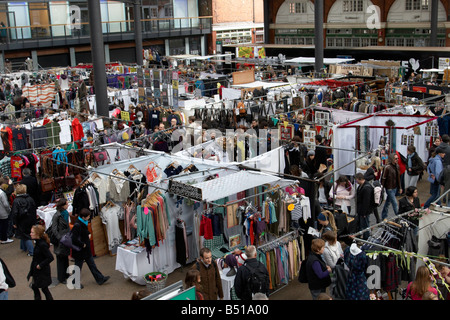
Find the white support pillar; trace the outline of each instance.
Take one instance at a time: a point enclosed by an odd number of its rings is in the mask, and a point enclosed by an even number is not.
[[[206,42],[205,35],[202,35],[201,38],[201,54],[202,56],[206,56]]]
[[[105,57],[105,63],[109,63],[111,62],[110,59],[109,45],[107,44],[104,45]]]
[[[169,56],[170,54],[170,52],[169,39],[165,39],[165,56]]]
[[[76,62],[76,56],[75,49],[74,47],[70,47],[69,49],[70,61],[71,67],[75,67],[77,63]]]
[[[39,66],[38,61],[38,55],[36,50],[32,50],[31,52],[33,64],[32,67],[34,72],[38,72],[39,67],[37,66]]]
[[[189,37],[185,37],[185,54],[190,54],[190,44]]]

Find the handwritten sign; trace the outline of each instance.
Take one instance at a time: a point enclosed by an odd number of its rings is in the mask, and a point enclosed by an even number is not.
[[[183,183],[177,181],[171,180],[169,180],[169,188],[168,192],[194,200],[198,201],[202,201],[203,200],[202,193],[202,189]]]

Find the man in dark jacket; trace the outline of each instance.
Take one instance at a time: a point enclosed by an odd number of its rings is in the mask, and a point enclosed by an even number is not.
[[[27,192],[33,199],[34,200],[37,207],[40,206],[40,202],[39,195],[40,194],[39,189],[39,185],[37,180],[36,177],[32,176],[31,171],[29,168],[24,168],[22,172],[23,178],[21,181],[21,183],[27,186]]]
[[[327,150],[323,145],[323,137],[320,135],[316,135],[315,138],[316,142],[315,155],[315,159],[317,168],[319,168],[320,164],[324,164],[326,167],[327,163],[327,159],[328,157]]]
[[[399,214],[398,213],[398,206],[396,198],[396,193],[399,188],[400,195],[402,192],[400,178],[400,171],[398,166],[399,156],[395,153],[391,153],[388,159],[388,163],[385,167],[381,179],[381,183],[386,191],[387,197],[382,212],[382,220],[386,219],[388,215],[388,210],[390,202],[393,207],[395,215]]]
[[[246,248],[245,251],[247,258],[245,262],[237,271],[234,283],[235,291],[239,299],[244,300],[252,300],[253,294],[258,293],[264,293],[267,297],[269,293],[269,276],[266,266],[256,259],[257,255],[256,247],[252,245]],[[257,280],[252,276],[252,272],[256,276]]]
[[[450,165],[450,139],[449,135],[445,134],[440,138],[442,138],[442,142],[440,143],[439,148],[444,151],[445,155],[443,159],[443,163],[444,167],[448,165]]]
[[[81,269],[84,261],[87,264],[97,284],[102,285],[111,277],[105,276],[98,270],[93,258],[90,245],[90,234],[88,229],[88,225],[91,213],[90,213],[89,209],[83,208],[80,212],[78,217],[72,229],[72,243],[82,249],[80,251],[72,250],[72,256],[75,260],[75,265],[79,268],[81,276]],[[75,289],[81,289],[84,287],[79,283],[75,283]]]
[[[15,234],[17,238],[21,239],[20,243],[20,247],[22,251],[26,252],[27,250],[29,256],[33,256],[34,251],[34,247],[30,235],[31,230],[32,226],[36,224],[36,207],[34,201],[27,193],[26,186],[22,184],[18,184],[15,189],[16,197],[13,202],[11,211],[11,215],[14,229],[16,229]]]
[[[373,212],[374,202],[374,188],[369,182],[365,180],[363,173],[356,173],[355,178],[358,185],[356,195],[356,208],[359,230],[360,231],[365,229],[369,227],[369,215]],[[369,232],[365,232],[362,238],[367,240],[369,236]]]
[[[195,268],[200,271],[201,285],[203,290],[202,293],[205,300],[217,300],[217,298],[223,299],[224,295],[223,294],[222,284],[218,268],[216,262],[212,258],[212,253],[210,249],[206,248],[202,248],[200,251],[200,259],[198,259],[194,267]]]

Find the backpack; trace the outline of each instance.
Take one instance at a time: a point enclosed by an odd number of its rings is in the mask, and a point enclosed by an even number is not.
[[[25,217],[28,215],[28,211],[29,207],[27,202],[24,198],[21,199],[17,201],[18,211],[18,216],[21,217]]]
[[[250,267],[246,262],[244,265],[250,272],[250,273],[246,280],[247,285],[246,289],[247,295],[248,293],[251,298],[254,293],[266,293],[266,285],[268,282],[268,275],[261,262],[260,261],[257,268]]]
[[[450,171],[450,165],[448,165],[444,167],[439,176],[438,181],[440,185],[445,185],[445,179],[446,171],[447,173],[449,169]]]
[[[301,283],[308,283],[307,273],[306,269],[307,259],[303,260],[305,261],[302,261],[299,272],[298,281]]]
[[[377,207],[381,205],[385,199],[385,193],[384,188],[379,181],[375,181],[373,182],[374,194],[374,206]]]

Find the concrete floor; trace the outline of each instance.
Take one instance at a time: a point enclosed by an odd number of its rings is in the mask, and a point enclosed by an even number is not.
[[[108,275],[112,278],[102,286],[96,284],[89,270],[86,265],[83,266],[81,278],[85,289],[77,290],[71,290],[62,284],[57,285],[50,290],[55,300],[130,300],[133,292],[146,288],[137,284],[130,280],[125,278],[121,272],[115,270],[115,266],[116,260],[115,256],[106,255],[94,259],[98,268],[104,275]],[[34,299],[33,292],[29,287],[26,279],[32,258],[28,256],[20,250],[19,243],[20,241],[16,239],[13,243],[0,245],[0,256],[7,264],[10,271],[16,280],[17,286],[9,290],[9,300],[30,300]],[[300,284],[297,280],[293,280],[289,284],[270,296],[270,300],[312,300],[306,284]],[[419,195],[422,204],[429,198],[429,184],[425,177],[418,183]],[[185,273],[187,267],[177,269],[168,276],[167,285],[174,283],[180,280],[184,280]],[[52,276],[56,278],[56,261],[51,263]],[[371,226],[375,221],[372,214],[371,219]],[[392,208],[390,209],[389,216],[393,215]]]

